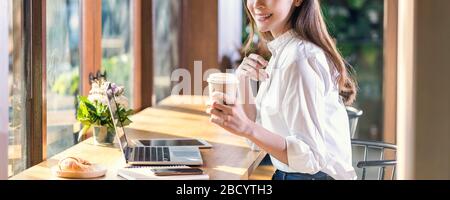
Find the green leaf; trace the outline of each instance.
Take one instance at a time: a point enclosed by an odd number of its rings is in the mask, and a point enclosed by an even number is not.
[[[123,126],[127,126],[131,124],[133,122],[131,120],[127,118],[128,119],[125,119],[122,123]]]
[[[77,116],[77,120],[81,122],[84,125],[94,125],[98,123],[99,116],[98,118],[96,106],[89,101],[87,97],[80,96],[78,97],[79,101],[79,104]]]
[[[96,125],[105,126],[110,128],[114,127],[109,109],[109,107],[100,103],[91,103],[87,97],[80,96],[78,97],[79,103],[78,112],[77,116],[77,120],[81,122],[83,125],[88,126]],[[123,107],[119,106],[117,112],[120,117],[120,121],[123,126],[129,126],[132,122],[128,117],[134,114],[134,111],[131,109],[127,109]]]

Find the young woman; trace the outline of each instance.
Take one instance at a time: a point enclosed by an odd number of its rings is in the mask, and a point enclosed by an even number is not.
[[[241,87],[239,97],[244,99],[243,104],[225,105],[215,102],[207,111],[211,116],[211,121],[236,135],[245,137],[254,144],[270,154],[273,163],[277,170],[273,177],[274,180],[313,180],[356,179],[356,174],[352,166],[351,145],[349,126],[345,105],[349,105],[355,100],[356,92],[355,81],[348,75],[345,63],[327,29],[322,15],[319,0],[245,0],[248,16],[252,25],[266,41],[273,58],[268,62],[258,55],[251,55],[244,59],[237,72],[241,82]],[[263,82],[255,100],[251,94],[250,79]],[[225,102],[230,101],[229,97],[224,97]],[[214,94],[219,97],[225,94]]]

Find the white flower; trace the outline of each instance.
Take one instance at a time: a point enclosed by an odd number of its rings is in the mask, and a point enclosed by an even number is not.
[[[122,95],[117,97],[116,96],[116,101],[118,105],[122,107],[127,109],[129,107],[128,98]]]
[[[108,105],[108,101],[106,96],[102,94],[92,94],[88,96],[88,100],[94,103],[99,103],[104,105]]]
[[[100,86],[99,83],[95,82],[92,84],[92,88],[90,92],[88,97],[89,101],[90,101],[94,103],[99,103],[104,105],[108,105],[108,101],[107,97],[105,93],[107,84],[102,82]],[[128,98],[124,96],[125,88],[121,86],[117,86],[116,84],[112,83],[111,84],[111,89],[115,97],[116,101],[116,103],[120,106],[124,108],[128,108],[129,106]]]
[[[99,103],[107,106],[108,102],[107,98],[105,94],[105,90],[103,85],[103,83],[101,87],[97,82],[94,82],[92,85],[91,91],[89,93],[88,100],[94,103]]]
[[[128,112],[128,100],[124,95],[124,91],[125,91],[124,87],[119,87],[114,84],[111,84],[111,89],[107,91],[107,85],[109,85],[103,81],[105,80],[97,80],[92,82],[92,87],[87,98],[91,103],[93,103],[96,108],[97,112],[99,112],[98,107],[102,107],[99,105],[107,106],[108,104],[108,99],[107,92],[110,96],[112,93],[114,97],[115,95],[116,102],[120,108],[126,109]],[[91,121],[84,125],[83,131],[80,132],[79,139],[80,139],[91,125],[99,125],[100,120],[96,119],[95,121]],[[110,112],[105,109],[104,112]],[[100,115],[106,114],[104,113],[100,113]]]

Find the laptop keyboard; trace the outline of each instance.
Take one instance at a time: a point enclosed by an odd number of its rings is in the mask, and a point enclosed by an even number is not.
[[[170,161],[170,154],[169,147],[137,147],[132,150],[133,154],[134,161],[149,162],[166,162]]]

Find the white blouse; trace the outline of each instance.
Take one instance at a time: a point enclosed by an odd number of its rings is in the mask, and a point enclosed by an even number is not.
[[[271,157],[274,166],[279,170],[290,173],[300,173],[315,174],[321,171],[338,180],[356,180],[356,174],[352,164],[352,152],[348,116],[343,102],[339,94],[338,86],[336,82],[337,72],[332,75],[332,71],[323,50],[319,47],[298,37],[295,31],[291,30],[267,44],[273,55],[266,70],[270,76],[269,80],[262,83],[256,99],[257,111],[257,123],[266,129],[281,136],[286,139],[289,165],[287,165]]]

